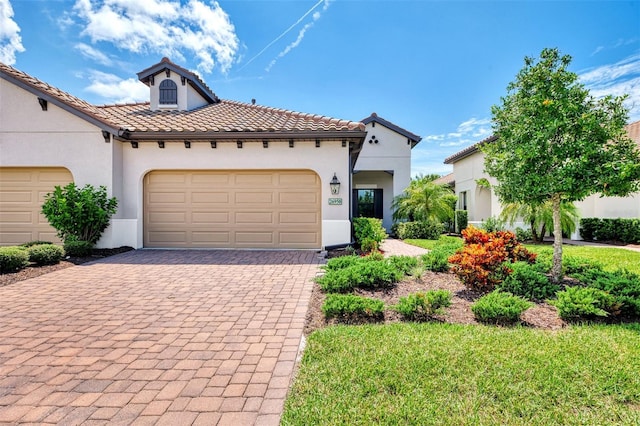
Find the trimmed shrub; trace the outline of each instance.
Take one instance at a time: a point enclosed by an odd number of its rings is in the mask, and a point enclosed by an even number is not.
[[[376,251],[379,245],[387,236],[384,228],[383,228],[381,219],[360,217],[353,219],[354,233],[356,242],[361,245],[361,250],[366,251],[362,247],[363,244],[367,245],[369,249],[373,242],[377,243],[374,249]]]
[[[27,249],[30,261],[35,263],[40,266],[45,265],[51,265],[59,263],[63,257],[65,253],[62,247],[50,244],[33,245]]]
[[[425,268],[433,272],[447,272],[450,268],[448,259],[452,254],[450,251],[443,247],[436,247],[428,253],[422,256],[422,261]]]
[[[337,318],[345,320],[349,322],[365,319],[365,320],[380,319],[383,317],[384,303],[380,300],[353,295],[328,294],[322,307],[323,313],[327,319],[332,318]]]
[[[354,255],[350,255],[346,256],[342,256],[334,258],[328,260],[326,266],[325,264],[322,268],[326,270],[333,270],[342,269],[364,261],[368,257],[362,257]]]
[[[409,275],[411,271],[418,266],[418,258],[411,256],[391,256],[388,260],[398,271],[404,275]]]
[[[636,218],[621,218],[611,219],[607,218],[603,219],[599,218],[584,218],[580,220],[580,234],[584,240],[615,241],[620,241],[626,243],[640,243],[640,219]]]
[[[362,261],[341,269],[330,269],[322,276],[317,278],[316,281],[322,290],[328,293],[342,293],[350,291],[357,287],[362,288],[370,288],[385,287],[397,282],[405,275],[387,260],[381,261]]]
[[[516,237],[518,241],[522,243],[522,242],[529,241],[533,239],[533,236],[531,230],[526,229],[518,227],[515,230]]]
[[[598,262],[592,260],[579,257],[575,256],[563,256],[562,264],[564,273],[571,276],[582,273],[586,271],[593,270],[603,270],[603,265]]]
[[[485,323],[509,325],[520,322],[520,317],[523,312],[533,306],[534,304],[520,297],[512,295],[511,293],[496,290],[478,299],[471,307],[472,312],[477,320]]]
[[[568,287],[563,291],[557,293],[557,299],[548,302],[557,307],[560,318],[567,320],[574,320],[582,318],[605,317],[618,312],[619,306],[613,296],[606,292],[592,287]]]
[[[75,257],[83,257],[90,256],[92,252],[93,243],[86,241],[81,241],[73,239],[65,240],[63,247],[65,252],[68,256]]]
[[[547,276],[542,273],[537,271],[535,267],[525,262],[517,262],[510,265],[512,271],[499,286],[499,290],[534,301],[541,301],[553,297],[556,292],[560,291],[560,287],[549,280]]]
[[[491,216],[485,220],[480,224],[480,228],[488,232],[492,232],[503,231],[505,230],[505,223],[498,218]]]
[[[21,244],[20,247],[28,248],[33,246],[40,245],[50,245],[54,242],[34,240],[36,241],[32,241],[25,243]]]
[[[108,198],[106,187],[101,186],[97,189],[90,185],[79,188],[73,182],[64,187],[56,186],[53,192],[46,195],[42,208],[42,212],[49,222],[57,231],[58,236],[65,242],[70,239],[89,242],[94,245],[99,239],[104,230],[108,227],[110,218],[117,210],[117,201],[115,197]]]
[[[400,313],[405,319],[417,321],[428,320],[435,314],[443,313],[444,308],[451,306],[452,293],[447,290],[431,290],[412,294],[400,298],[398,304],[392,308]]]
[[[532,264],[532,267],[537,271],[545,274],[550,272],[552,268],[553,260],[553,249],[545,249],[539,251],[536,258],[535,263]]]
[[[463,248],[449,258],[449,262],[453,264],[452,269],[467,288],[488,292],[492,290],[506,278],[511,271],[507,262],[526,261],[531,263],[535,261],[536,255],[528,251],[522,245],[518,243],[513,233],[509,231],[500,231],[489,233],[470,226],[462,232],[465,243]]]
[[[443,224],[433,220],[427,221],[403,222],[398,224],[396,229],[398,237],[402,239],[423,239],[436,240],[444,231],[444,226]]]
[[[456,210],[455,212],[456,228],[456,233],[460,233],[467,228],[468,224],[468,212],[465,210]]]
[[[18,271],[29,265],[29,253],[23,248],[15,246],[7,246],[5,247],[0,247],[0,273],[9,273]]]
[[[595,288],[607,292],[612,295],[620,306],[621,314],[640,316],[640,275],[623,270],[612,272],[595,269],[591,269],[575,275],[574,277],[589,287]]]

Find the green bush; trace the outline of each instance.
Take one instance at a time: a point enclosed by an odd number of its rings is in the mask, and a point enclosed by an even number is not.
[[[360,245],[362,250],[368,252],[376,250],[382,242],[388,236],[385,231],[381,219],[371,218],[359,217],[353,219],[354,234],[356,241]],[[363,243],[368,249],[373,248],[372,250],[364,250]]]
[[[53,192],[46,195],[42,208],[42,212],[53,228],[57,230],[58,237],[65,242],[71,238],[78,241],[86,241],[95,244],[109,224],[110,217],[117,211],[117,201],[115,197],[108,198],[106,189],[103,185],[97,189],[90,185],[86,185],[82,188],[77,187],[73,182],[64,187],[56,186]]]
[[[322,290],[328,293],[342,293],[350,291],[357,287],[362,288],[370,288],[385,287],[397,282],[405,275],[387,260],[379,261],[365,261],[359,262],[341,269],[330,269],[322,276],[315,279]]]
[[[323,313],[327,319],[332,318],[339,318],[350,322],[365,319],[365,320],[380,319],[383,317],[384,307],[384,303],[379,300],[352,295],[328,294],[322,307]]]
[[[93,243],[86,241],[80,241],[72,238],[65,240],[64,245],[63,245],[65,253],[69,256],[74,257],[85,257],[91,255]]]
[[[623,270],[619,270],[614,272],[592,269],[575,275],[574,277],[589,287],[595,288],[609,293],[615,298],[617,303],[621,305],[620,310],[622,314],[640,316],[640,275]]]
[[[328,260],[327,264],[323,266],[323,269],[328,270],[332,270],[343,269],[350,266],[363,261],[366,261],[367,257],[362,257],[354,255],[350,255],[346,256],[342,256],[334,258]]]
[[[516,237],[518,241],[522,243],[533,239],[532,231],[530,230],[517,227],[515,230]]]
[[[456,210],[455,212],[456,224],[456,232],[460,234],[463,230],[467,228],[468,224],[468,212],[465,210]]]
[[[512,273],[506,277],[504,281],[498,286],[500,290],[534,301],[541,301],[552,297],[561,289],[558,285],[551,282],[546,275],[537,271],[535,267],[526,262],[516,262],[510,265]]]
[[[594,317],[606,317],[613,313],[617,313],[618,306],[614,297],[605,291],[590,287],[568,287],[563,291],[557,293],[557,299],[549,302],[556,307],[560,317],[566,320],[573,320],[583,318],[587,319]]]
[[[7,246],[5,247],[0,247],[0,274],[9,273],[18,271],[29,265],[29,254],[23,247]]]
[[[505,231],[505,223],[498,218],[492,216],[481,222],[479,228],[489,232]]]
[[[361,242],[360,246],[361,250],[366,253],[370,253],[375,252],[379,250],[379,246],[380,244],[376,241],[370,238],[366,238]]]
[[[20,247],[27,248],[38,245],[50,245],[54,242],[34,240],[36,241],[32,241],[25,243],[21,244]]]
[[[397,233],[399,238],[404,239],[423,239],[436,240],[444,231],[444,226],[443,224],[433,220],[428,221],[402,222],[397,225]]]
[[[62,258],[63,258],[65,253],[62,247],[50,244],[41,244],[32,246],[27,249],[30,261],[35,263],[40,266],[45,265],[51,265],[59,263]]]
[[[472,312],[477,320],[484,323],[501,324],[507,325],[516,323],[520,321],[520,317],[523,312],[533,306],[534,304],[520,297],[512,295],[511,293],[496,290],[477,300],[471,307]]]
[[[409,275],[411,271],[418,266],[418,258],[411,256],[391,256],[388,260],[398,271],[404,275]]]
[[[405,319],[417,321],[428,320],[435,314],[442,313],[444,308],[451,306],[452,293],[447,290],[428,290],[430,291],[416,293],[400,298],[398,304],[392,308],[400,313]]]
[[[621,218],[611,219],[607,218],[603,219],[599,218],[584,218],[580,220],[580,234],[584,240],[613,241],[620,241],[626,243],[640,243],[640,219],[636,218]]]
[[[573,276],[590,270],[603,270],[603,265],[596,261],[576,256],[563,256],[562,264],[564,273],[567,275]]]
[[[425,268],[433,272],[447,272],[449,269],[449,264],[448,259],[452,254],[445,248],[436,247],[428,253],[422,256],[422,261]]]

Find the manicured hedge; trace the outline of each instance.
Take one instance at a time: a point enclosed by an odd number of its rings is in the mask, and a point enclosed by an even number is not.
[[[587,240],[610,241],[620,241],[626,243],[640,243],[640,219],[632,218],[627,219],[623,218],[612,219],[590,218],[584,218],[580,220],[580,234],[583,239]]]

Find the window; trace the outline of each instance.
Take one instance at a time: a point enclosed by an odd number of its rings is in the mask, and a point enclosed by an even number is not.
[[[177,87],[176,83],[169,79],[164,79],[160,84],[159,88],[160,94],[159,103],[162,105],[177,105]]]
[[[354,203],[353,208],[353,217],[371,217],[381,219],[383,218],[383,208],[382,204],[383,200],[383,196],[382,189],[354,189],[353,192]]]
[[[459,209],[462,210],[467,210],[467,191],[464,191],[459,193]]]

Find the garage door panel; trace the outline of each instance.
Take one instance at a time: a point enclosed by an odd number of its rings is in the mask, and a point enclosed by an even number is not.
[[[235,224],[273,224],[273,212],[235,212]]]
[[[64,186],[73,181],[71,173],[66,168],[9,168],[0,168],[0,245],[9,245],[20,244],[35,240],[45,240],[59,243],[56,232],[41,213],[41,209],[46,194],[53,192],[56,186]]]
[[[320,180],[313,171],[200,171],[153,171],[146,176],[144,182],[144,245],[148,247],[298,248],[317,248],[321,246]],[[166,180],[162,174],[172,175]]]
[[[224,204],[229,203],[229,194],[225,192],[192,192],[191,197],[191,203],[213,203],[217,204],[224,203]]]
[[[2,204],[6,207],[11,207],[8,205],[14,203],[18,204],[23,203],[32,203],[32,193],[25,191],[0,191],[0,200],[2,200]]]
[[[273,204],[273,193],[261,192],[236,192],[235,197],[235,202],[239,204],[244,204],[248,203],[253,204]]]
[[[194,225],[211,224],[229,224],[229,212],[193,212],[191,216],[191,221]]]
[[[309,192],[295,192],[288,191],[284,192],[279,192],[279,203],[300,205],[311,204],[315,205],[318,204],[319,195],[317,193]]]

